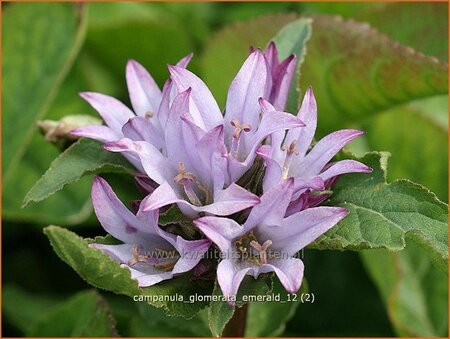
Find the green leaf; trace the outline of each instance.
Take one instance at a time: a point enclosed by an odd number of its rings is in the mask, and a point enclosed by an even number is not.
[[[296,310],[300,303],[302,293],[306,293],[308,288],[305,278],[303,281],[301,288],[297,294],[296,302],[292,294],[290,299],[288,299],[288,293],[281,284],[279,280],[275,277],[272,293],[275,297],[279,297],[281,301],[274,301],[254,302],[249,304],[245,337],[275,337],[281,335],[284,331],[287,323],[294,315]]]
[[[381,6],[373,7],[361,15],[357,16],[359,20],[366,21],[376,28],[382,33],[388,35],[391,39],[413,48],[428,55],[436,57],[444,61],[448,61],[448,4],[436,2],[415,2],[399,3],[393,2],[391,3],[385,3]],[[415,20],[419,14],[422,20]]]
[[[448,200],[448,185],[442,184],[448,181],[448,148],[447,144],[448,134],[447,127],[443,127],[443,122],[439,120],[440,116],[430,116],[432,112],[438,114],[440,110],[445,110],[445,120],[448,113],[448,96],[429,98],[421,104],[416,102],[389,110],[362,124],[362,128],[367,132],[365,139],[369,149],[389,150],[392,155],[389,162],[388,180],[393,180],[397,178],[408,178],[427,187],[441,199]]]
[[[358,142],[365,142],[368,150],[381,149],[391,152],[393,156],[389,178],[394,179],[405,177],[429,187],[443,199],[447,198],[447,185],[441,185],[447,178],[447,131],[436,124],[435,105],[425,104],[418,108],[413,106],[419,101],[429,100],[439,95],[448,95],[448,65],[432,57],[428,57],[383,36],[366,24],[334,17],[316,16],[313,22],[313,35],[308,44],[308,56],[305,61],[300,85],[303,89],[312,84],[318,104],[319,115],[318,134],[322,135],[336,129],[352,127],[362,128],[369,133]],[[411,17],[416,12],[403,4],[399,4],[396,13]],[[392,26],[401,27],[395,14],[391,13]],[[444,120],[447,115],[447,106],[444,101],[441,106],[445,111]],[[438,24],[442,30],[443,24],[440,20]],[[421,163],[420,170],[416,163]]]
[[[48,311],[33,327],[29,334],[34,337],[105,337],[118,336],[115,327],[115,321],[105,300],[94,290],[81,292],[72,297],[62,304]]]
[[[312,29],[312,23],[311,19],[301,18],[303,19],[298,19],[288,24],[281,29],[273,39],[278,49],[280,61],[286,58],[293,53],[297,56],[296,69],[296,75],[293,79],[300,77],[300,69],[306,55],[306,44],[311,37]],[[290,89],[287,104],[287,110],[293,112],[297,111],[299,104],[299,90],[295,81],[293,83]]]
[[[326,118],[320,120],[319,129],[322,133],[331,131],[342,126],[347,126],[353,122],[358,122],[380,112],[411,101],[441,94],[448,94],[448,66],[434,58],[428,57],[410,48],[391,41],[366,24],[327,16],[318,16],[313,18],[313,34],[308,44],[308,55],[302,68],[302,77],[299,83],[302,89],[312,85],[318,103],[319,115]]]
[[[17,329],[21,331],[24,336],[31,336],[30,331],[36,323],[40,321],[45,316],[47,311],[55,306],[59,302],[55,298],[30,293],[20,288],[13,285],[4,285],[2,289],[3,298],[2,303],[2,311],[5,319]]]
[[[83,7],[74,4],[60,3],[16,3],[8,7],[5,11],[2,25],[5,38],[3,42],[3,51],[4,57],[2,66],[4,87],[3,96],[3,124],[10,128],[4,128],[3,139],[7,141],[3,145],[3,163],[4,180],[7,181],[14,171],[36,131],[34,121],[43,116],[54,97],[57,89],[68,72],[84,38],[85,26]]]
[[[209,326],[212,336],[216,337],[220,337],[227,323],[230,321],[234,314],[235,308],[231,306],[225,301],[212,301],[208,310],[208,322]],[[216,281],[212,295],[218,298],[222,297],[223,295],[220,289],[218,282]]]
[[[447,205],[438,200],[434,194],[424,187],[406,180],[397,180],[391,183],[386,183],[387,154],[373,152],[358,160],[373,168],[373,172],[369,174],[351,174],[341,177],[337,184],[333,189],[333,194],[329,201],[329,205],[345,207],[350,211],[349,215],[319,239],[310,247],[322,249],[354,249],[384,248],[394,251],[402,250],[405,246],[405,235],[409,235],[413,240],[420,243],[435,264],[443,271],[447,271],[448,255],[448,218]]]
[[[249,46],[265,48],[270,39],[274,37],[280,29],[297,18],[295,15],[272,15],[270,16],[265,16],[246,22],[239,22],[227,27],[216,33],[206,45],[201,62],[203,79],[214,95],[219,105],[223,107],[225,103],[229,85],[248,55]]]
[[[81,139],[70,147],[57,158],[53,162],[47,171],[31,189],[26,196],[24,200],[24,206],[33,201],[37,202],[44,199],[58,191],[66,185],[77,181],[84,176],[95,173],[112,172],[119,172],[133,174],[135,170],[128,161],[118,154],[105,151],[100,142],[89,139]]]
[[[42,136],[38,135],[35,120],[44,117],[56,94],[61,83],[70,69],[84,39],[86,25],[84,5],[65,3],[15,3],[6,8],[2,25],[5,35],[3,43],[3,78],[4,82],[3,101],[3,126],[7,126],[3,134],[3,199],[2,206],[3,218],[16,221],[28,221],[45,223],[58,221],[70,224],[78,223],[89,215],[91,210],[87,203],[89,183],[84,181],[62,192],[56,197],[37,205],[21,210],[21,201],[30,188],[39,178],[58,153],[54,147],[43,140]]]
[[[400,252],[390,253],[384,250],[370,250],[360,252],[363,261],[368,272],[377,286],[387,309],[391,321],[399,336],[418,337],[445,337],[448,333],[448,279],[446,275],[436,269],[418,246],[411,241],[407,241],[407,247]]]
[[[202,309],[208,306],[208,301],[192,299],[197,295],[209,295],[212,291],[212,286],[208,281],[192,280],[190,273],[184,274],[150,287],[144,288],[139,288],[136,280],[131,279],[130,271],[99,250],[89,247],[90,239],[85,240],[69,230],[56,226],[48,226],[44,230],[58,256],[78,273],[84,279],[92,285],[96,287],[135,298],[138,302],[146,302],[156,307],[164,308],[168,315],[174,315],[192,318]]]
[[[161,332],[165,332],[158,335],[177,337],[181,336],[185,337],[187,336],[196,337],[200,336],[209,337],[210,335],[206,319],[206,309],[201,311],[194,317],[188,320],[181,317],[169,317],[165,314],[164,310],[156,308],[145,303],[138,303],[137,306],[139,314],[139,322],[145,324],[145,326],[134,324],[135,329],[131,336],[156,336],[156,333]]]
[[[174,17],[167,14],[154,4],[106,3],[93,3],[89,11],[90,24],[86,41],[85,50],[93,60],[102,65],[117,79],[123,83],[126,63],[130,59],[135,59],[149,68],[154,79],[161,86],[168,76],[166,64],[176,62],[194,49],[193,42],[185,27],[185,23],[178,22]]]

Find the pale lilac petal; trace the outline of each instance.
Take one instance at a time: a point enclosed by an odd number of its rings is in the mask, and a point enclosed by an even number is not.
[[[183,213],[190,217],[195,218],[202,212],[217,215],[229,215],[253,206],[259,202],[259,198],[257,196],[234,184],[230,185],[227,189],[221,191],[214,196],[214,202],[204,206],[195,206],[179,196],[168,183],[163,183],[150,195],[145,198],[141,204],[141,209],[143,212],[163,207],[173,203],[177,203]]]
[[[279,66],[279,60],[278,51],[274,42],[272,41],[271,41],[264,52],[264,55],[267,61],[267,63],[271,70],[276,70]],[[253,49],[252,52],[254,51]]]
[[[292,215],[284,219],[281,226],[270,226],[257,229],[273,242],[272,249],[283,251],[291,256],[312,242],[335,225],[349,213],[345,208],[325,207],[317,207],[307,209]]]
[[[240,269],[237,267],[235,265],[231,260],[225,259],[220,262],[217,268],[217,276],[218,282],[223,294],[226,298],[230,298],[237,295],[238,290],[241,283],[246,274],[250,273],[253,269],[251,267]]]
[[[186,144],[195,144],[197,140],[185,140],[183,133],[183,125],[185,125],[181,118],[185,113],[189,113],[189,105],[191,90],[189,87],[187,90],[178,94],[171,106],[165,132],[165,139],[168,159],[174,162],[174,166],[178,166],[178,162],[183,162],[185,165],[188,171],[192,171],[193,165],[190,159],[189,154],[193,151],[188,149]]]
[[[268,265],[261,265],[260,273],[265,273],[273,271],[277,276],[287,292],[292,293],[297,293],[301,285],[303,278],[304,267],[303,263],[300,259],[296,258],[285,258],[283,259],[270,260]]]
[[[259,204],[260,200],[259,197],[234,183],[233,183],[225,189],[217,192],[214,195],[214,203],[209,205],[204,206],[201,211],[211,213],[217,215],[229,215]]]
[[[126,67],[126,78],[130,99],[134,112],[139,116],[144,116],[149,113],[154,116],[159,107],[161,100],[161,91],[156,83],[147,70],[135,60],[129,60]]]
[[[174,267],[172,271],[173,274],[183,273],[189,271],[195,267],[199,262],[203,256],[208,250],[211,244],[210,240],[206,239],[188,241],[179,236],[177,237],[176,248],[181,256]]]
[[[170,279],[173,277],[173,273],[169,271],[169,272],[162,271],[154,268],[152,270],[152,266],[149,266],[147,272],[143,272],[139,270],[134,269],[126,265],[123,266],[130,270],[131,274],[131,278],[137,280],[139,287],[147,287],[152,286],[162,281]]]
[[[264,56],[260,50],[255,50],[247,59],[232,82],[229,89],[227,98],[225,114],[225,126],[229,132],[227,134],[231,135],[233,132],[233,127],[229,124],[233,118],[237,119],[241,123],[246,123],[251,125],[254,130],[258,126],[260,107],[258,101],[259,97],[264,97],[270,87],[270,77],[267,63]]]
[[[139,159],[147,175],[153,180],[159,184],[165,182],[168,178],[172,179],[177,174],[175,169],[169,167],[166,160],[160,152],[160,151],[146,141],[133,141],[127,138],[125,138],[115,142],[111,142],[104,145],[104,148],[109,151],[116,152],[122,152],[126,154],[129,154]]]
[[[321,177],[317,176],[307,180],[305,180],[301,178],[294,178],[294,196],[297,195],[297,192],[307,189],[311,189],[316,191],[320,191],[325,189],[325,185],[324,181]]]
[[[297,63],[297,59],[295,55],[291,55],[279,65],[274,73],[272,73],[273,81],[272,90],[269,98],[271,102],[273,102],[274,106],[277,110],[281,111],[285,109],[286,104],[291,86],[292,79],[295,72],[295,68]]]
[[[120,263],[125,264],[132,258],[132,251],[135,244],[128,244],[108,245],[95,243],[91,243],[88,247],[94,248],[100,250],[105,253],[109,256],[114,260]]]
[[[148,119],[140,116],[130,119],[122,128],[123,136],[135,141],[146,141],[148,142],[158,149],[165,150],[165,143],[163,138],[159,131],[154,126]]]
[[[210,91],[203,81],[194,74],[183,68],[176,66],[168,66],[172,78],[176,85],[179,93],[185,91],[189,88],[192,88],[190,112],[193,117],[196,124],[203,129],[208,130],[222,123],[222,114],[215,100]]]
[[[306,124],[306,127],[299,129],[292,130],[288,132],[286,138],[285,145],[289,146],[293,140],[297,140],[297,144],[296,147],[299,153],[297,158],[302,159],[305,155],[312,142],[316,130],[317,124],[317,106],[313,91],[311,87],[308,87],[297,116],[300,119]]]
[[[183,68],[187,68],[187,67],[191,60],[193,56],[193,53],[190,53],[181,59],[176,65],[177,66]]]
[[[263,191],[266,192],[270,189],[278,184],[281,180],[282,173],[282,169],[278,163],[271,157],[272,149],[269,145],[264,145],[257,149],[256,153],[261,156],[264,160],[265,168],[263,183]]]
[[[154,243],[162,243],[156,237],[153,229],[154,225],[144,223],[137,219],[135,215],[125,207],[105,180],[99,177],[95,177],[92,189],[92,201],[95,213],[98,219],[105,230],[114,237],[124,242],[129,243],[143,245]]]
[[[242,162],[235,158],[230,156],[227,156],[228,178],[226,182],[226,184],[233,183],[231,182],[236,182],[243,174],[249,170],[253,163],[253,161],[256,156],[256,152],[248,155],[246,161]]]
[[[202,217],[193,221],[194,223],[206,237],[216,244],[222,252],[226,253],[228,251],[232,249],[233,245],[232,243],[234,239],[238,238],[244,234],[244,228],[235,221],[231,219],[220,217],[206,216],[208,217]]]
[[[269,135],[277,131],[291,129],[296,129],[300,127],[304,127],[305,125],[300,119],[296,117],[289,113],[276,111],[269,111],[263,115],[259,126],[257,131],[253,137],[251,141],[252,148],[253,152],[265,138]],[[265,105],[265,100],[261,98],[260,102]]]
[[[292,195],[293,191],[294,180],[291,178],[285,180],[262,195],[261,202],[252,209],[243,227],[248,231],[261,223],[265,225],[280,225],[284,216]]]
[[[224,144],[224,130],[223,125],[219,125],[211,130],[203,136],[196,146],[196,151],[199,157],[202,162],[202,166],[208,171],[210,175],[214,176],[213,168],[212,163],[214,153],[218,153],[224,156],[227,152]]]
[[[205,136],[207,132],[206,132],[201,128],[198,125],[197,126],[193,120],[192,116],[187,112],[181,115],[180,116],[181,120],[188,126],[191,132],[195,137],[194,139],[198,141],[199,140]]]
[[[171,94],[173,87],[174,89],[173,82],[170,78],[169,78],[163,86],[162,95],[161,101],[159,106],[158,111],[157,117],[159,121],[163,131],[166,129],[167,123],[169,117],[170,111],[170,106],[172,101]]]
[[[290,168],[292,174],[297,177],[308,177],[319,174],[327,163],[348,143],[365,132],[364,131],[349,129],[336,131],[330,134],[321,139],[307,155],[305,158],[300,161],[298,157],[294,157],[292,161],[292,165]]]
[[[155,189],[153,193],[149,195],[141,202],[140,209],[138,213],[138,218],[144,212],[149,212],[147,211],[155,210],[168,205],[182,201],[181,197],[178,197],[177,193],[173,188],[168,182],[163,182],[159,187]]]
[[[342,160],[332,165],[326,170],[319,175],[324,181],[334,177],[338,175],[349,173],[368,173],[372,172],[372,169],[364,164],[354,160]]]
[[[101,141],[102,142],[108,142],[116,140],[122,136],[117,134],[110,128],[106,126],[96,125],[86,126],[80,127],[70,131],[70,135],[80,137],[84,137]]]
[[[112,97],[103,94],[90,92],[84,92],[79,95],[84,99],[97,111],[108,126],[118,135],[122,135],[122,126],[131,118],[135,116],[133,112],[120,101]]]

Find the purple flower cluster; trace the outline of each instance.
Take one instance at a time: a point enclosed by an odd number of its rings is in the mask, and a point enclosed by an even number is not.
[[[200,261],[213,242],[222,254],[217,269],[217,279],[225,297],[235,296],[245,275],[257,277],[261,273],[274,272],[288,292],[296,292],[301,286],[304,266],[296,253],[327,231],[347,215],[347,209],[317,206],[328,197],[329,189],[340,174],[355,172],[371,172],[370,168],[353,160],[330,162],[339,150],[363,132],[350,129],[337,131],[326,136],[311,147],[317,123],[317,107],[312,88],[307,90],[297,116],[284,112],[288,94],[296,63],[295,54],[280,62],[275,44],[271,43],[265,51],[253,50],[230,85],[224,115],[205,83],[186,68],[192,55],[183,58],[176,66],[169,66],[170,76],[161,91],[149,73],[135,61],[129,61],[126,70],[126,78],[133,111],[114,98],[99,93],[82,93],[81,96],[95,108],[107,126],[87,126],[72,131],[73,135],[101,140],[108,151],[122,153],[140,172],[137,178],[147,195],[136,208],[137,212],[133,213],[122,204],[104,179],[95,178],[92,190],[92,199],[96,215],[106,231],[124,243],[119,245],[92,244],[126,267],[141,287],[150,286],[184,272],[192,270],[202,271]],[[199,235],[196,240],[186,239],[172,230],[158,225],[159,209],[174,204],[189,219]],[[252,166],[259,155],[264,161],[263,192],[258,195],[236,184]],[[246,220],[242,225],[235,220]]]

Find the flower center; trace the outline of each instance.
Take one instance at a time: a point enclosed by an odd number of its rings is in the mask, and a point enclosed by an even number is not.
[[[138,246],[132,246],[132,258],[128,261],[128,265],[131,267],[139,263],[143,263],[151,265],[155,268],[160,270],[167,271],[171,271],[177,262],[180,257],[179,253],[175,250],[168,250],[155,248],[152,253],[146,252],[142,252],[142,249]]]
[[[231,125],[235,128],[232,137],[231,151],[230,153],[233,157],[237,158],[239,149],[240,138],[242,132],[250,132],[252,129],[251,125],[245,123],[241,124],[238,119],[234,118],[230,122]]]
[[[144,115],[145,117],[145,118],[149,119],[153,117],[154,115],[155,114],[151,111],[147,111],[147,113],[146,111]]]
[[[288,147],[284,146],[282,148],[283,151],[286,151],[286,155],[282,170],[282,179],[286,179],[288,176],[289,169],[291,162],[293,153],[294,154],[298,156],[299,152],[296,148],[297,141],[295,140],[294,139]]]
[[[272,240],[267,240],[262,244],[259,243],[253,231],[251,231],[245,235],[234,242],[235,247],[238,252],[240,261],[243,261],[260,266],[267,263],[267,259],[271,257],[271,252],[267,250],[272,244]]]
[[[202,203],[195,191],[191,183],[196,183],[198,189],[202,192],[205,198],[205,204],[211,203],[210,198],[209,190],[204,186],[200,182],[196,181],[196,177],[193,173],[186,171],[184,163],[180,162],[178,167],[179,171],[178,175],[174,177],[174,182],[183,186],[184,191],[188,199],[193,205],[198,206],[202,206]]]

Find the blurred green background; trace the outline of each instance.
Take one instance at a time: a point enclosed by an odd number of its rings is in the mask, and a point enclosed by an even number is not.
[[[2,320],[3,336],[85,336],[89,335],[154,336],[184,336],[209,335],[203,314],[190,321],[163,317],[161,311],[135,303],[131,299],[93,290],[54,254],[41,229],[49,223],[70,227],[83,236],[95,236],[103,233],[92,214],[89,198],[91,178],[86,178],[62,190],[45,201],[21,208],[24,196],[60,152],[37,132],[36,119],[57,119],[70,114],[96,114],[77,94],[82,91],[96,91],[114,96],[129,104],[125,83],[125,64],[131,57],[146,66],[160,86],[168,76],[166,67],[192,51],[194,56],[189,68],[203,78],[223,108],[227,87],[248,53],[249,46],[264,47],[282,26],[300,15],[313,17],[313,30],[301,70],[300,89],[312,84],[318,101],[319,116],[318,137],[340,128],[360,127],[369,133],[357,143],[353,143],[350,150],[358,154],[371,150],[389,151],[392,155],[387,179],[406,178],[430,188],[442,200],[447,202],[448,188],[448,94],[447,58],[448,54],[448,12],[447,3],[182,3],[3,3],[3,33],[2,152],[3,196],[2,201],[3,277]],[[410,243],[403,252],[366,251],[362,253],[306,250],[304,259],[308,284],[317,299],[314,304],[301,304],[288,322],[276,334],[284,336],[447,336],[447,277],[433,267]],[[130,200],[138,196],[131,179],[110,175],[108,180],[121,184],[120,197]],[[97,332],[85,332],[94,327]]]

